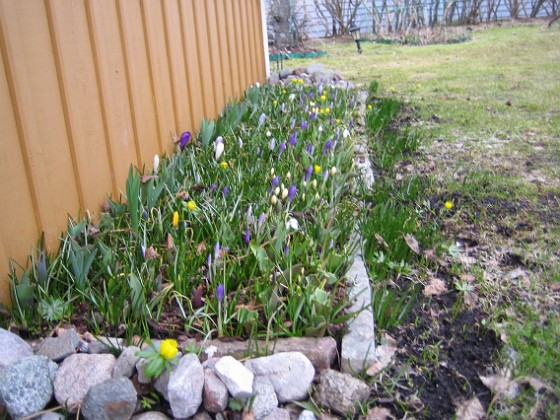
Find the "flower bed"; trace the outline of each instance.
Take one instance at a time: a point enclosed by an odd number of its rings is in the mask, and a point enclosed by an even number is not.
[[[127,337],[173,337],[184,335],[200,338],[220,337],[269,338],[292,336],[320,336],[334,333],[345,321],[346,289],[342,279],[357,245],[350,239],[361,210],[355,197],[359,187],[353,167],[353,120],[356,115],[354,89],[328,85],[310,86],[296,79],[285,86],[252,86],[240,102],[231,104],[215,122],[204,121],[197,135],[186,132],[176,139],[177,152],[168,158],[154,157],[154,170],[150,173],[130,168],[125,198],[107,201],[98,223],[90,219],[71,221],[57,254],[47,254],[41,246],[30,257],[28,267],[20,277],[12,270],[14,307],[9,310],[16,324],[32,332],[62,321],[68,321],[90,331]]]

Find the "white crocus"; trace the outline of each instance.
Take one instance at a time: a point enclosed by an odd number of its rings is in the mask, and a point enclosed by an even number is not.
[[[286,199],[286,197],[287,197],[289,193],[288,189],[284,188],[282,191],[282,199]]]
[[[296,96],[294,93],[290,94],[289,97],[290,101],[294,101],[294,100]]]
[[[288,229],[292,228],[291,229],[295,231],[299,230],[299,224],[296,218],[290,218],[286,223],[286,228]]]
[[[268,130],[267,129],[266,135],[267,137],[271,137],[272,133]]]
[[[153,168],[154,174],[156,174],[157,176],[158,173],[160,161],[159,156],[156,154],[155,153],[153,160]]]
[[[350,135],[350,133],[348,129],[345,129],[343,133],[343,136],[345,139],[349,137]]]
[[[330,170],[331,177],[332,176],[333,176],[337,173],[337,169],[334,165]]]
[[[276,194],[275,196],[274,194],[271,198],[271,203],[272,205],[276,205],[278,201]]]
[[[224,144],[221,142],[220,142],[216,144],[215,149],[215,159],[218,160],[219,160],[222,155],[224,151]]]

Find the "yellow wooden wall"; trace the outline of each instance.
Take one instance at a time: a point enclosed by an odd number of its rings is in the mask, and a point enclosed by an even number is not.
[[[88,210],[95,218],[107,196],[117,197],[124,190],[129,164],[149,168],[155,154],[172,153],[171,132],[197,131],[203,117],[214,119],[230,100],[240,96],[249,85],[266,79],[261,0],[0,0],[0,201],[0,302],[9,302],[9,257],[25,265],[26,259],[44,231],[49,252],[57,251],[59,234],[67,227],[68,215],[75,217]]]

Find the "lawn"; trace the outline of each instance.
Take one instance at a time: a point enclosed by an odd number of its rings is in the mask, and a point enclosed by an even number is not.
[[[546,22],[533,21],[528,23],[504,23],[499,26],[475,26],[469,42],[448,45],[408,46],[362,42],[363,55],[358,55],[352,42],[319,41],[312,44],[328,54],[319,60],[329,68],[342,71],[345,76],[367,87],[374,80],[381,86],[378,95],[392,97],[404,103],[407,117],[401,118],[402,124],[422,134],[418,152],[380,172],[379,179],[384,183],[398,184],[410,174],[416,174],[424,198],[415,203],[419,219],[427,226],[436,221],[456,258],[438,266],[416,264],[417,280],[425,286],[442,285],[446,292],[421,298],[420,309],[414,309],[415,322],[405,323],[407,333],[394,327],[388,331],[398,338],[408,356],[396,363],[393,375],[410,381],[409,399],[402,398],[392,406],[401,416],[417,409],[410,396],[419,393],[424,415],[434,415],[438,403],[426,397],[429,392],[441,395],[436,386],[446,386],[444,366],[450,366],[458,349],[458,329],[449,333],[443,326],[459,322],[465,326],[492,330],[498,339],[494,345],[493,372],[483,375],[485,384],[494,390],[487,413],[494,418],[558,417],[560,382],[559,256],[560,186],[560,31],[546,28]],[[469,367],[453,366],[459,372],[454,381],[474,388],[479,378],[468,376]],[[385,378],[380,387],[384,398],[394,398],[396,388]],[[287,65],[297,67],[305,65],[309,60],[292,60]],[[445,213],[440,204],[448,199],[454,206]],[[397,292],[384,307],[389,307],[400,300]],[[465,313],[478,317],[473,324],[464,319]],[[423,350],[414,352],[410,335]],[[373,258],[375,270],[381,270],[377,253]],[[386,295],[381,294],[375,301],[382,306]],[[379,320],[394,325],[392,316]],[[432,247],[428,237],[420,246]],[[483,336],[482,343],[492,341],[491,336]],[[441,398],[458,396],[450,391]],[[372,151],[382,161],[377,150]]]

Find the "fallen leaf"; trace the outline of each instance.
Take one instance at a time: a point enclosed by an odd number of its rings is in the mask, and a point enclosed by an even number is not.
[[[172,236],[170,233],[166,233],[165,240],[166,244],[166,248],[167,250],[174,249],[175,247],[174,241]]]
[[[480,402],[477,397],[472,399],[461,403],[457,406],[456,415],[456,420],[478,420],[484,418],[486,413]]]
[[[437,261],[437,255],[435,249],[430,249],[426,250],[423,252],[423,256],[427,259],[431,261]]]
[[[411,250],[415,253],[419,255],[422,255],[417,239],[414,236],[407,234],[405,236],[404,234],[404,239],[407,244]]]
[[[198,255],[202,254],[207,249],[206,245],[204,241],[201,241],[197,246],[196,250]]]
[[[373,408],[367,410],[367,420],[383,420],[392,419],[394,418],[391,414],[390,410],[386,408],[382,407],[373,407]]]
[[[425,287],[423,293],[425,296],[438,295],[442,294],[448,290],[443,280],[437,278],[433,278]]]
[[[154,246],[150,246],[145,252],[145,260],[150,261],[148,260],[153,260],[160,257],[160,256],[153,247]]]
[[[383,245],[384,247],[389,248],[389,246],[387,242],[386,242],[382,236],[377,233],[375,233],[374,236],[379,245]]]
[[[465,305],[470,309],[474,309],[476,307],[479,298],[477,293],[475,291],[465,292],[463,299]]]
[[[496,374],[491,376],[478,376],[484,385],[492,391],[495,396],[493,400],[497,400],[503,395],[511,399],[516,398],[519,394],[519,387],[516,382],[511,380],[511,373],[510,370],[500,371]]]
[[[471,283],[475,281],[476,280],[475,276],[469,273],[464,273],[460,275],[460,279],[469,283]]]

